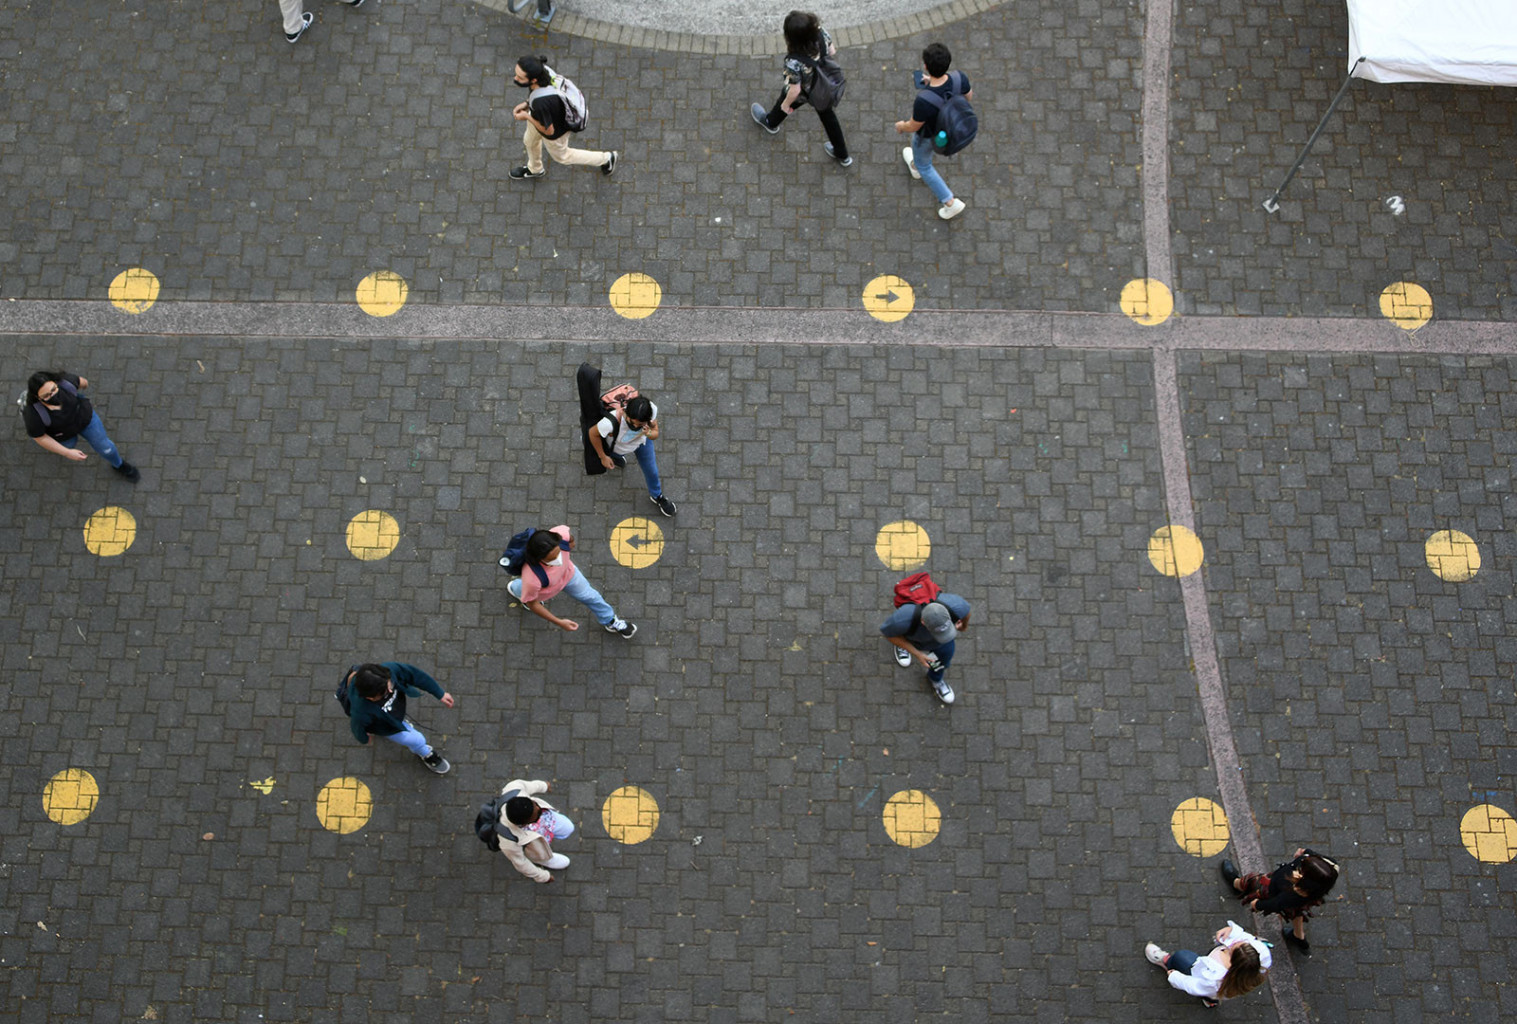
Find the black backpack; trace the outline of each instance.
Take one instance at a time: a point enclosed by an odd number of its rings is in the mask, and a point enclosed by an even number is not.
[[[977,135],[978,125],[977,116],[964,94],[964,78],[961,72],[953,71],[948,74],[950,92],[947,97],[931,88],[921,88],[917,95],[937,108],[935,140],[935,152],[939,155],[947,156],[955,154],[968,146]]]
[[[808,103],[819,112],[834,109],[844,96],[846,82],[842,66],[826,53],[828,44],[824,38],[822,53],[815,58],[800,55],[796,56],[812,70],[810,85],[804,88],[804,94]]]
[[[500,820],[500,815],[509,796],[503,794],[481,805],[475,820],[474,829],[477,838],[493,851],[500,851],[500,841],[496,828]]]
[[[350,680],[360,666],[356,664],[344,671],[342,678],[334,693],[334,697],[345,712],[351,717]]]

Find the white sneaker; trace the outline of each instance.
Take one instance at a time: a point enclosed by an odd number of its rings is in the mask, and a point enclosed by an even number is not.
[[[966,209],[966,205],[961,199],[954,197],[949,203],[941,205],[938,214],[942,220],[950,220],[957,216]]]
[[[945,679],[931,684],[937,696],[943,703],[951,705],[955,701],[955,696],[954,692]]]
[[[1162,949],[1156,944],[1150,942],[1145,945],[1145,957],[1151,964],[1162,967],[1170,954]]]
[[[895,659],[899,666],[905,668],[910,666],[912,662],[912,655],[902,648],[894,647]]]
[[[921,180],[921,175],[915,165],[913,152],[911,146],[906,146],[901,153],[911,175],[914,179]]]
[[[550,858],[541,865],[550,870],[561,870],[566,868],[570,865],[571,861],[567,856],[555,853],[550,856]]]

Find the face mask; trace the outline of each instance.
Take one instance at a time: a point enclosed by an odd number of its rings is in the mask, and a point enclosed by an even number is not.
[[[562,564],[562,554],[543,564],[550,566],[558,566]]]
[[[529,89],[533,86],[530,80],[526,82],[515,82],[515,84],[522,88]]]

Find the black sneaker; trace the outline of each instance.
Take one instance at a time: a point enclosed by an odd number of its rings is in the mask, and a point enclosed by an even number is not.
[[[826,153],[839,163],[843,167],[848,167],[852,165],[854,161],[852,155],[838,158],[831,143],[832,142],[824,142],[823,146]]]
[[[1292,925],[1286,925],[1282,931],[1282,936],[1287,945],[1299,952],[1303,957],[1311,958],[1311,946],[1307,940],[1296,938]]]
[[[508,173],[508,177],[515,180],[534,179],[544,176],[546,172],[546,168],[542,171],[532,173],[526,165],[522,165],[511,169]]]
[[[677,508],[675,504],[665,496],[661,495],[656,497],[650,496],[650,500],[656,505],[663,516],[668,517],[674,517],[677,513]]]
[[[1240,876],[1238,869],[1231,859],[1225,858],[1218,867],[1223,880],[1229,888],[1234,888],[1233,884]]]
[[[767,114],[763,106],[757,103],[753,103],[750,108],[752,116],[755,122],[765,129],[769,134],[776,134],[780,131],[779,127],[772,126],[768,123]]]
[[[302,17],[302,25],[300,29],[293,33],[285,33],[286,40],[292,44],[298,41],[306,30],[312,23],[314,19],[314,15],[310,12],[305,12]]]
[[[631,639],[637,631],[636,625],[621,619],[617,619],[603,627],[607,632],[618,634],[625,639]]]
[[[608,176],[615,172],[618,159],[618,151],[612,151],[606,163],[600,167],[603,174]]]
[[[450,771],[451,767],[450,763],[441,755],[434,751],[430,756],[421,758],[423,764],[431,771],[442,776]]]
[[[118,466],[113,467],[114,471],[121,475],[129,481],[135,483],[140,480],[140,472],[135,466],[128,462],[124,461]]]
[[[359,8],[366,0],[341,0],[339,1],[353,8]]]

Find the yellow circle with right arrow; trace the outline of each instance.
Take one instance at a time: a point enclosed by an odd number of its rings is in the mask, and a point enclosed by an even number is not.
[[[895,322],[905,318],[914,309],[914,292],[910,284],[895,275],[882,275],[871,280],[865,287],[862,298],[865,309],[875,318],[884,322]]]
[[[658,524],[646,517],[631,517],[617,524],[610,534],[609,544],[612,555],[620,564],[633,569],[645,568],[654,564],[661,555],[664,544],[664,537]]]

